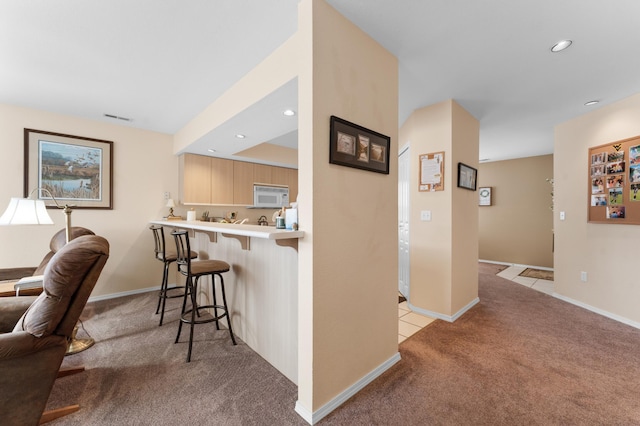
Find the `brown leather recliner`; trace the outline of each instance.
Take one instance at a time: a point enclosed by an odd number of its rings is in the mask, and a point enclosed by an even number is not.
[[[24,301],[32,298],[12,297],[0,298],[0,365],[0,411],[3,425],[38,425],[66,351],[72,332],[109,256],[109,243],[102,236],[86,235],[74,239],[59,250],[50,259],[44,272],[43,291],[24,312]]]
[[[50,251],[45,256],[37,267],[30,267],[10,268],[0,269],[0,280],[17,280],[24,277],[43,274],[47,264],[53,255],[66,244],[66,229],[63,228],[54,234],[50,242]],[[84,227],[70,227],[70,237],[72,240],[77,237],[84,235],[94,235],[94,232]]]

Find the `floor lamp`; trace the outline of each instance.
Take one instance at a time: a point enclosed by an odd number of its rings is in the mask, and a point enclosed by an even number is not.
[[[0,225],[50,225],[54,224],[46,209],[44,201],[40,199],[32,199],[31,196],[37,191],[46,193],[54,202],[59,209],[63,210],[65,217],[65,223],[66,243],[70,242],[71,218],[72,206],[59,204],[51,192],[44,188],[36,188],[31,192],[27,198],[22,198],[12,197],[8,207],[0,218]],[[76,325],[72,334],[70,343],[67,350],[67,354],[75,354],[91,347],[96,342],[91,338],[77,339],[76,334],[79,327]]]

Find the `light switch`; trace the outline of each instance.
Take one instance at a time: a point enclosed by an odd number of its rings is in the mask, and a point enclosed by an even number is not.
[[[425,211],[421,211],[421,221],[431,221],[431,211],[429,210],[423,210]]]
[[[562,211],[560,213],[560,220],[563,221],[565,220],[565,213],[566,212]]]

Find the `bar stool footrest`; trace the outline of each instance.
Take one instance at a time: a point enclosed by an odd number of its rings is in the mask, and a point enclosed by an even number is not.
[[[223,318],[228,317],[228,313],[223,305],[203,305],[197,307],[197,313],[198,317],[200,316],[199,311],[207,309],[212,309],[216,308],[223,311],[223,313],[216,316],[211,316],[210,318],[198,319],[194,319],[194,324],[201,324],[205,323],[216,322]],[[191,316],[192,308],[183,313],[180,319],[181,323],[191,324]]]
[[[184,295],[185,286],[175,286],[166,289],[165,291],[160,290],[160,294],[159,297],[162,298],[168,298],[166,299],[172,298],[176,298],[183,297]],[[182,290],[182,293],[178,294],[169,294],[167,293],[174,290]]]

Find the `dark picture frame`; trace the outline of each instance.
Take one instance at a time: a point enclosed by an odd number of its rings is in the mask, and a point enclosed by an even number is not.
[[[73,208],[98,209],[113,209],[113,142],[104,140],[24,128],[24,196],[28,197],[35,188],[43,188],[49,190],[32,192],[38,199],[43,200],[48,208],[58,208],[52,196],[61,204],[70,204]]]
[[[345,120],[335,116],[331,116],[330,125],[330,163],[389,175],[390,143],[390,137],[384,135]]]
[[[477,169],[474,168],[463,163],[458,163],[458,177],[457,186],[461,188],[467,189],[472,191],[476,191],[477,185]]]

